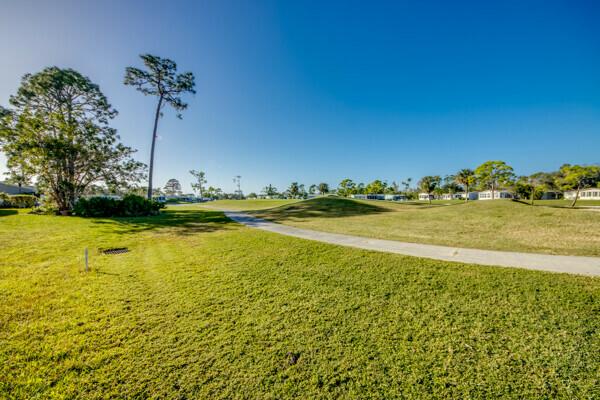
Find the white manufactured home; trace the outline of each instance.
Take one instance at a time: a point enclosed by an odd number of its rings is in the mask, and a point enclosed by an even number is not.
[[[387,194],[384,196],[385,200],[392,201],[406,201],[407,199],[407,197],[403,195],[395,194]]]
[[[354,194],[350,196],[350,197],[354,199],[367,200],[384,200],[386,199],[384,194]]]
[[[562,193],[558,191],[546,191],[544,192],[543,192],[540,198],[540,200],[554,200],[559,199],[562,197]]]
[[[465,193],[443,193],[441,197],[442,200],[457,200],[464,199],[465,197]]]
[[[418,197],[420,201],[425,201],[434,200],[435,198],[436,197],[432,194],[426,193],[419,193]]]
[[[478,199],[481,200],[507,199],[513,199],[515,198],[513,193],[505,190],[497,190],[493,192],[490,190],[486,190],[488,191],[482,191],[478,193]]]
[[[580,190],[578,199],[583,200],[600,200],[600,188],[589,188]],[[574,200],[576,196],[577,192],[576,190],[571,190],[573,191],[568,191],[564,192],[564,198],[570,200]]]

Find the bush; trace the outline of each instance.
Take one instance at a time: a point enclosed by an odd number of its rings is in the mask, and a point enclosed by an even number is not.
[[[118,203],[119,209],[119,216],[123,216],[127,217],[132,216],[142,216],[157,215],[160,209],[164,208],[164,204],[157,202],[148,200],[140,196],[134,195],[127,195]]]
[[[79,216],[86,217],[129,217],[157,215],[159,211],[164,205],[157,202],[148,200],[140,196],[134,195],[127,195],[121,200],[117,200],[105,197],[93,197],[88,199],[84,198],[80,199],[76,204],[74,209],[74,213]]]
[[[1,192],[0,193],[0,207],[9,207],[11,206],[10,199],[9,195],[5,193]]]
[[[35,196],[31,195],[22,194],[18,195],[8,195],[5,193],[0,193],[0,207],[19,208],[31,208],[35,206],[36,199]]]

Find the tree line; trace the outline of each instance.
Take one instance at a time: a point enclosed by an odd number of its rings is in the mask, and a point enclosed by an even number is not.
[[[126,67],[123,84],[134,87],[143,94],[155,97],[157,101],[154,111],[149,170],[145,164],[134,159],[135,149],[122,144],[116,130],[109,125],[118,113],[96,84],[79,72],[69,68],[48,67],[35,74],[24,74],[17,92],[9,98],[9,107],[0,107],[0,148],[6,155],[10,179],[21,187],[35,178],[38,190],[45,192],[61,213],[72,212],[77,200],[88,191],[100,186],[115,190],[139,190],[138,183],[147,178],[146,197],[151,200],[153,189],[154,157],[158,123],[168,105],[179,113],[187,108],[180,95],[195,92],[194,76],[191,72],[177,73],[177,64],[169,59],[145,54],[140,56],[145,68]]]
[[[334,194],[344,197],[360,194],[364,195],[373,194],[387,194],[402,195],[411,200],[417,199],[420,192],[433,196],[485,190],[490,190],[494,199],[498,190],[509,190],[522,198],[529,199],[531,204],[545,192],[552,191],[560,192],[568,190],[577,191],[571,206],[575,206],[580,191],[585,188],[600,187],[600,165],[579,165],[563,164],[557,171],[547,172],[539,172],[529,175],[517,175],[512,167],[502,160],[491,160],[483,163],[474,169],[466,168],[460,170],[453,174],[425,176],[418,180],[414,187],[412,177],[398,183],[394,181],[390,184],[384,180],[376,179],[369,183],[355,182],[349,178],[342,179],[336,189],[331,190],[327,184],[311,185],[307,188],[297,182],[292,182],[286,190],[279,192],[273,185],[267,185],[262,191],[262,195],[271,197],[292,198],[306,198],[310,195],[317,194]],[[470,200],[467,194],[465,201]]]

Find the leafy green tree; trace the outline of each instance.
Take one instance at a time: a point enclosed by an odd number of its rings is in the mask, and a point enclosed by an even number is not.
[[[339,183],[338,190],[338,194],[341,196],[347,197],[354,193],[355,187],[356,189],[356,184],[350,179],[349,178],[345,178]]]
[[[494,161],[487,161],[476,168],[475,172],[477,180],[482,186],[492,191],[492,199],[495,199],[495,191],[500,187],[511,184],[514,178],[513,168],[508,165],[503,161]]]
[[[356,186],[355,193],[358,194],[366,194],[365,184],[363,183],[358,183]]]
[[[191,184],[191,185],[193,189],[198,191],[200,199],[201,198],[203,197],[203,190],[204,186],[207,182],[207,180],[205,176],[205,172],[202,171],[190,170],[190,174],[194,177],[196,181]]]
[[[393,180],[391,185],[387,187],[386,192],[389,194],[397,194],[400,192],[400,188],[399,184],[395,181],[394,182]]]
[[[120,143],[116,130],[108,125],[118,112],[110,105],[98,86],[75,70],[49,67],[38,73],[25,75],[16,94],[10,97],[11,110],[1,110],[2,118],[0,125],[0,146],[8,161],[8,166],[22,168],[22,174],[36,178],[38,187],[46,192],[62,213],[69,213],[73,208],[75,203],[89,185],[99,183],[116,186],[140,180],[143,176],[143,164],[131,159],[135,150]]]
[[[425,176],[418,182],[418,186],[420,190],[428,195],[429,204],[431,204],[431,195],[435,192],[436,188],[441,185],[441,176]]]
[[[463,187],[465,192],[465,201],[469,201],[469,189],[474,185],[476,181],[475,172],[471,169],[461,169],[454,177],[454,181],[459,185]]]
[[[167,195],[175,195],[181,193],[181,186],[180,182],[176,179],[172,178],[167,181],[167,182],[164,187],[164,190]]]
[[[307,198],[307,192],[304,184],[300,184],[299,187],[299,197],[304,199]]]
[[[277,191],[276,187],[275,187],[270,184],[263,188],[262,192],[267,196],[275,196],[277,195]]]
[[[7,182],[19,186],[19,193],[22,193],[22,187],[31,184],[32,175],[28,170],[25,163],[18,157],[14,157],[16,158],[9,159],[7,165],[9,172],[5,174],[8,176]]]
[[[318,186],[318,190],[321,195],[323,195],[329,193],[329,185],[326,183],[320,183]]]
[[[446,175],[442,180],[442,185],[438,187],[437,191],[441,195],[445,193],[453,194],[458,193],[461,189],[460,185],[456,184],[456,180],[454,175]]]
[[[314,195],[315,194],[317,190],[317,185],[315,184],[313,184],[309,186],[308,193],[312,195]]]
[[[600,166],[595,165],[587,166],[564,164],[559,171],[558,183],[563,190],[575,190],[576,192],[575,196],[571,204],[572,209],[575,206],[580,194],[581,189],[595,186],[600,183]]]
[[[387,184],[383,182],[380,180],[374,180],[374,181],[368,184],[365,189],[368,194],[382,194],[386,191]]]
[[[290,197],[295,198],[299,197],[300,191],[298,182],[292,182],[290,185],[290,186],[287,191]]]
[[[554,178],[553,174],[544,172],[539,172],[532,174],[524,179],[525,183],[529,186],[530,190],[530,204],[534,206],[534,199],[541,197],[542,191],[551,189],[553,185]]]
[[[152,190],[152,184],[154,165],[154,159],[155,145],[159,118],[163,115],[162,110],[165,105],[169,105],[177,111],[177,117],[181,118],[181,112],[187,108],[187,104],[182,101],[180,96],[185,93],[195,93],[195,82],[194,75],[190,72],[186,72],[181,74],[177,74],[177,66],[175,62],[166,58],[162,58],[149,54],[145,54],[140,56],[147,70],[140,69],[133,67],[127,67],[123,84],[132,86],[145,95],[157,96],[158,100],[155,112],[152,139],[148,179],[148,190],[147,197],[151,200]]]

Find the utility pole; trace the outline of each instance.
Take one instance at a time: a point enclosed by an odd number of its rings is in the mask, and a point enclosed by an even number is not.
[[[238,185],[237,186],[237,193],[238,199],[242,200],[241,182],[241,177],[240,175],[236,175],[233,179],[234,184]]]

